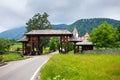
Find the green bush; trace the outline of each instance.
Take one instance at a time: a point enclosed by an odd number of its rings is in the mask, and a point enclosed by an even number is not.
[[[2,62],[3,58],[4,57],[0,55],[0,62]]]
[[[1,38],[0,39],[0,54],[2,54],[8,51],[9,51],[10,45],[12,45],[10,41],[10,40],[5,39]]]

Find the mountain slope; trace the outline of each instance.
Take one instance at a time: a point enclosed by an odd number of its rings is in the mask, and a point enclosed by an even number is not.
[[[106,18],[95,18],[91,19],[81,19],[68,26],[67,29],[72,32],[75,26],[77,28],[79,35],[79,36],[83,36],[86,32],[90,32],[89,33],[91,32],[93,28],[97,27],[105,21],[110,24],[114,26],[115,27],[118,25],[120,25],[120,21],[115,20]]]
[[[22,26],[22,27],[12,29],[5,31],[1,33],[0,34],[0,38],[15,39],[18,39],[22,37],[23,37],[24,34],[26,30],[26,28]]]
[[[21,27],[12,29],[5,31],[1,33],[0,34],[0,38],[13,39],[18,39],[22,37],[23,37],[24,34],[26,30],[25,26],[23,26]],[[65,29],[67,25],[65,24],[60,24],[56,25],[52,25],[53,29]]]
[[[72,24],[70,25],[63,24],[53,25],[55,24],[52,25],[53,29],[66,29],[72,32],[74,28],[75,27],[76,27],[79,33],[79,36],[83,36],[86,32],[90,32],[89,33],[91,32],[93,28],[97,27],[105,21],[114,26],[120,25],[120,21],[106,18],[94,18],[92,19],[82,19],[78,20]],[[5,31],[1,33],[0,34],[0,38],[14,39],[18,39],[22,37],[23,37],[24,34],[26,30],[26,29],[23,25],[23,27],[13,29]]]
[[[55,29],[64,29],[68,26],[65,24],[60,24],[54,25],[53,23],[52,28]]]

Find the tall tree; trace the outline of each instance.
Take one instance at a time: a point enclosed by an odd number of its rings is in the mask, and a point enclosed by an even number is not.
[[[106,48],[115,47],[118,36],[116,33],[116,29],[113,28],[112,25],[108,24],[107,22],[103,22],[102,24],[97,27],[99,28],[94,28],[91,33],[90,36],[90,40],[97,45],[95,46],[99,48],[102,47]]]
[[[117,27],[117,36],[118,34],[117,46],[116,47],[120,48],[120,25],[118,26]]]
[[[117,28],[119,38],[118,39],[120,42],[120,24]]]
[[[41,15],[40,13],[35,14],[31,19],[30,18],[26,24],[28,26],[26,27],[27,31],[28,32],[32,30],[36,30],[45,29],[51,29],[52,28],[50,23],[48,19],[48,15],[49,14],[45,13]],[[47,37],[40,37],[40,43],[41,41],[40,47],[41,45],[40,49],[41,47],[41,54],[43,50],[44,49],[42,48],[47,46],[49,42],[49,38]]]

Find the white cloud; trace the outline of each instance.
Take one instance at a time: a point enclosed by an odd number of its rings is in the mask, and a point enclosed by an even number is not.
[[[120,14],[119,16],[120,10],[120,0],[0,0],[0,24],[2,27],[3,25],[5,29],[8,29],[21,26],[21,25],[25,25],[25,24],[29,18],[31,18],[35,13],[39,12],[41,13],[46,12],[50,15],[49,18],[50,22],[53,23],[65,23],[69,24],[72,23],[77,20],[83,18],[91,18],[104,17],[111,18],[115,19],[120,20]],[[1,29],[0,32],[2,29],[0,26]]]
[[[0,33],[6,30],[6,28],[2,26],[0,26]]]

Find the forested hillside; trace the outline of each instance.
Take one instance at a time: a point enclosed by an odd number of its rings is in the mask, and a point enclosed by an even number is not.
[[[0,38],[13,39],[18,39],[22,37],[23,37],[24,33],[25,33],[26,29],[23,25],[22,27],[12,29],[5,31],[1,33],[0,34]]]
[[[115,27],[118,25],[120,25],[120,21],[106,18],[95,18],[91,19],[82,19],[78,20],[72,24],[71,25],[61,24],[56,25],[52,24],[53,29],[66,29],[72,32],[74,28],[75,27],[76,27],[79,33],[79,36],[83,36],[85,32],[89,32],[90,33],[91,32],[93,28],[97,27],[105,21],[107,22]],[[1,33],[0,34],[0,38],[14,39],[18,39],[22,37],[26,30],[25,26],[22,27],[13,29],[5,31]]]
[[[90,19],[81,19],[68,26],[67,29],[72,32],[74,28],[75,27],[76,27],[79,33],[79,36],[83,36],[86,32],[90,32],[89,33],[91,32],[93,28],[97,27],[105,21],[110,24],[114,26],[115,27],[118,25],[120,25],[120,21],[115,20],[106,18],[94,18]]]

